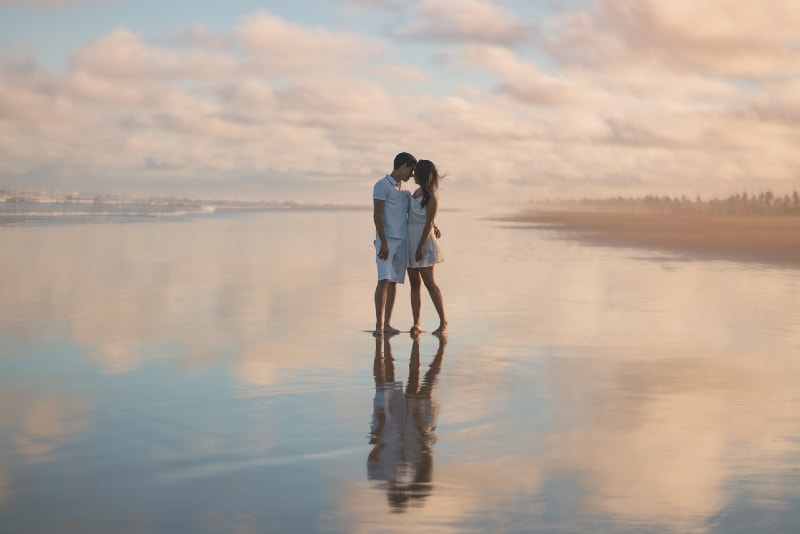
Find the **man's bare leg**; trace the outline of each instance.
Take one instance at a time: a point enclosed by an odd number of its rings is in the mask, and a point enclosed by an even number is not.
[[[384,312],[387,302],[387,296],[388,280],[380,280],[377,282],[374,299],[375,301],[376,325],[373,335],[380,336],[384,334]]]
[[[396,293],[396,283],[387,281],[387,285],[384,317],[383,328],[383,332],[388,335],[394,335],[399,333],[399,330],[391,326],[390,324]]]

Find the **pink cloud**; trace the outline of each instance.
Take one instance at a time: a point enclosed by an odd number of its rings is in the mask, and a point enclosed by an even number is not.
[[[281,72],[303,72],[313,75],[340,69],[346,66],[351,67],[377,56],[387,49],[384,42],[354,33],[340,32],[333,32],[321,27],[308,27],[291,23],[273,15],[261,12],[244,18],[236,30],[236,35],[252,54],[261,62]]]
[[[421,0],[412,12],[413,20],[399,31],[400,35],[406,37],[415,37],[433,40],[511,45],[526,40],[531,32],[531,27],[519,21],[511,11],[484,0]]]
[[[663,69],[701,72],[710,75],[752,77],[780,76],[787,71],[800,68],[800,57],[797,52],[800,41],[800,4],[781,0],[766,0],[762,2],[751,2],[747,0],[710,0],[702,2],[679,0],[664,2],[653,0],[596,0],[593,11],[571,12],[549,22],[543,44],[554,57],[571,64],[593,65],[600,69],[615,64],[659,64]]]

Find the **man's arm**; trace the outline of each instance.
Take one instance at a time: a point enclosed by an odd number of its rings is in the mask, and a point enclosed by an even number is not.
[[[380,243],[380,247],[378,255],[378,258],[383,259],[388,258],[388,245],[385,234],[384,223],[384,200],[373,199],[373,217],[376,230]]]

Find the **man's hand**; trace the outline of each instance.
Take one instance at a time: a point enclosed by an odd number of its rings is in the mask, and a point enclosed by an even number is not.
[[[388,257],[388,251],[389,253],[388,245],[385,241],[381,241],[380,250],[379,248],[378,257],[380,259],[387,259]]]

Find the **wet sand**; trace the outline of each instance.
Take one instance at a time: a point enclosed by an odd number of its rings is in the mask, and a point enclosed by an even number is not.
[[[800,521],[800,360],[800,271],[743,262],[691,261],[614,246],[586,246],[566,233],[529,229],[528,224],[488,221],[484,212],[442,211],[439,222],[446,262],[435,268],[451,328],[446,345],[429,332],[439,323],[427,293],[423,293],[421,338],[403,334],[376,340],[367,330],[374,324],[374,231],[368,211],[286,210],[119,223],[56,221],[1,229],[0,279],[9,280],[0,305],[0,533],[183,532],[492,532],[691,533],[794,532]],[[398,287],[392,323],[406,330],[412,322],[408,283]]]
[[[571,209],[541,209],[537,208],[505,218],[517,222],[531,223],[562,232],[589,243],[603,245],[644,247],[706,257],[800,266],[800,217],[792,216],[738,215],[696,215],[598,211]]]

